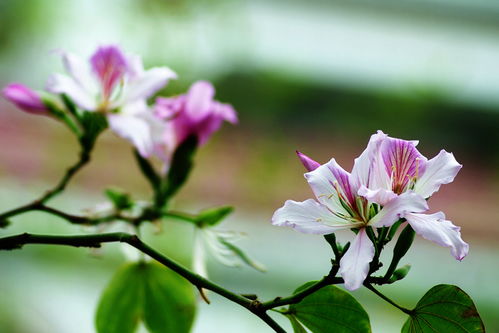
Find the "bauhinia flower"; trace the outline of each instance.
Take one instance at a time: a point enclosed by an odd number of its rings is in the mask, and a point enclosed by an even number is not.
[[[380,131],[372,136],[367,148],[355,161],[352,172],[348,173],[337,164],[334,158],[322,165],[303,154],[298,153],[303,164],[310,171],[304,175],[315,194],[315,198],[300,202],[288,200],[283,207],[275,212],[271,222],[275,225],[288,226],[305,233],[320,234],[329,234],[338,230],[353,229],[357,232],[356,236],[350,247],[341,259],[339,272],[343,278],[347,289],[354,290],[360,287],[367,276],[370,263],[374,256],[374,245],[367,235],[366,228],[390,226],[401,218],[405,218],[418,234],[441,245],[451,247],[451,253],[460,260],[467,254],[468,245],[462,241],[458,228],[444,218],[443,212],[430,215],[421,214],[429,209],[425,199],[437,190],[443,184],[451,182],[460,167],[450,155],[438,156],[428,162],[421,154],[417,154],[409,147],[414,147],[416,142],[390,138]],[[442,166],[442,159],[446,161]]]
[[[62,58],[67,75],[61,74],[53,74],[47,84],[47,90],[53,93],[66,95],[83,110],[93,112],[101,112],[105,113],[111,129],[121,136],[131,141],[143,156],[148,156],[152,151],[153,145],[149,126],[146,119],[149,111],[146,104],[146,100],[165,85],[171,79],[176,78],[176,74],[170,69],[166,67],[157,67],[145,71],[139,56],[127,56],[116,46],[109,45],[98,48],[88,62],[70,53],[62,53]]]
[[[233,124],[238,122],[237,114],[231,105],[222,103],[214,100],[215,90],[212,84],[206,81],[198,81],[191,85],[190,89],[186,94],[168,98],[158,97],[154,108],[156,116],[164,121],[164,126],[161,130],[157,132],[157,154],[164,160],[168,161],[174,151],[184,140],[193,135],[197,136],[199,145],[205,144],[212,134],[219,129],[223,122],[227,121]]]
[[[49,110],[43,101],[39,93],[34,91],[22,84],[18,83],[11,83],[3,89],[3,96],[22,110],[32,114],[43,115],[49,115]]]

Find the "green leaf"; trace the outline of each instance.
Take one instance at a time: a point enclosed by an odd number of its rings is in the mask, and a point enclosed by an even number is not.
[[[330,285],[322,288],[316,292],[304,298],[298,303],[290,305],[288,313],[294,316],[306,327],[313,333],[329,333],[356,332],[360,333],[367,332],[371,332],[369,316],[359,303],[349,293],[338,287]],[[296,290],[296,293],[316,282],[309,282]]]
[[[230,206],[224,206],[220,207],[212,208],[201,211],[196,217],[195,221],[197,225],[201,227],[206,226],[214,226],[221,222],[228,215],[233,212],[234,208]]]
[[[485,327],[471,298],[462,290],[456,286],[441,284],[430,289],[417,304],[410,317],[405,323],[402,329],[402,333],[430,333],[441,332],[464,333],[474,333],[485,332]]]
[[[110,189],[106,189],[104,193],[113,204],[116,209],[121,210],[130,208],[133,206],[133,202],[128,193],[124,193],[124,192],[118,189],[108,188]]]
[[[98,333],[132,333],[136,330],[141,314],[141,308],[143,295],[143,277],[141,273],[142,269],[139,265],[134,264],[125,266],[116,273],[111,282],[106,288],[100,299],[96,315],[96,328]]]
[[[118,271],[104,292],[99,303],[96,316],[96,327],[98,333],[132,333],[136,330],[139,320],[143,320],[150,333],[166,333],[171,332],[188,333],[193,323],[195,312],[195,295],[191,286],[188,282],[171,271],[154,263],[135,263],[127,265]]]
[[[156,264],[147,264],[147,278],[144,284],[144,294],[145,298],[144,307],[144,323],[151,333],[168,333],[172,332],[185,333],[189,332],[194,320],[196,299],[191,285],[186,280],[174,273]]]
[[[307,333],[306,329],[303,327],[293,315],[286,315],[286,317],[290,320],[293,330],[294,333]]]

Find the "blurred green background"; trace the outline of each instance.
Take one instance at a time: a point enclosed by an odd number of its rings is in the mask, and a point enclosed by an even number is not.
[[[194,80],[209,79],[217,86],[217,99],[232,103],[239,113],[240,126],[226,126],[196,156],[196,167],[189,182],[176,200],[175,208],[193,211],[219,204],[233,204],[238,210],[220,227],[247,232],[248,237],[239,244],[269,268],[265,275],[246,269],[229,269],[212,262],[209,269],[213,280],[236,291],[260,294],[264,299],[290,294],[297,286],[327,274],[330,249],[320,236],[307,235],[269,225],[272,214],[287,199],[301,200],[312,196],[294,152],[297,148],[323,163],[333,156],[348,170],[373,133],[379,129],[393,136],[420,140],[419,149],[430,158],[443,148],[452,152],[464,166],[454,183],[443,187],[431,201],[432,211],[444,210],[449,218],[462,228],[463,238],[470,243],[470,254],[459,264],[445,249],[419,239],[402,263],[412,263],[412,271],[404,281],[380,289],[406,307],[412,307],[427,290],[437,283],[457,284],[473,297],[489,332],[499,331],[498,273],[499,194],[499,3],[491,0],[345,1],[269,1],[119,0],[27,1],[0,0],[0,85],[16,80],[41,90],[49,73],[62,70],[59,58],[52,50],[63,49],[87,56],[100,44],[114,43],[144,57],[146,66],[168,65],[181,76],[161,93],[168,95],[183,92]],[[100,292],[124,260],[118,245],[109,245],[97,252],[80,249],[33,246],[12,253],[0,252],[0,333],[93,333],[93,315]],[[77,158],[77,144],[63,127],[47,118],[27,115],[0,100],[0,209],[6,210],[36,198],[62,175],[66,167]],[[147,199],[148,187],[137,171],[127,143],[108,132],[100,140],[92,164],[77,176],[65,195],[53,201],[55,206],[78,213],[103,201],[102,189],[111,184]],[[212,305],[200,304],[195,333],[226,332],[266,332],[271,331],[250,313],[212,294]],[[164,223],[161,235],[151,225],[144,228],[144,237],[161,251],[189,265],[193,230],[178,222]],[[374,332],[399,332],[405,316],[362,289],[354,293],[370,315]],[[64,234],[86,231],[38,212],[16,218],[13,225],[0,231],[1,236],[23,231]],[[339,237],[346,241],[352,236],[346,232]],[[285,319],[277,318],[289,329]]]

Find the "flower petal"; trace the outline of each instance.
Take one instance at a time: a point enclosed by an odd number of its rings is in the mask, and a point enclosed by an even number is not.
[[[143,72],[134,79],[129,81],[125,88],[122,99],[117,102],[117,104],[129,103],[141,99],[145,99],[151,96],[165,85],[171,79],[176,79],[177,77],[176,73],[167,67],[156,67]]]
[[[153,147],[153,142],[151,136],[149,125],[145,120],[135,116],[131,116],[123,114],[111,114],[107,116],[110,128],[120,136],[132,142],[142,156],[147,157],[152,153]]]
[[[462,240],[460,232],[460,227],[454,225],[451,221],[445,220],[445,215],[441,212],[433,214],[418,214],[410,213],[405,215],[405,218],[417,234],[428,240],[432,241],[440,245],[451,249],[451,253],[456,259],[461,260],[468,254],[469,245]]]
[[[416,182],[414,189],[414,191],[426,198],[430,197],[434,192],[438,191],[441,185],[452,182],[462,166],[457,162],[452,153],[449,153],[442,149],[439,154],[427,162],[425,170]]]
[[[384,188],[379,188],[375,190],[371,190],[366,187],[363,184],[360,189],[358,191],[358,195],[359,195],[365,198],[369,201],[375,203],[376,203],[382,206],[386,205],[389,202],[397,197],[397,194],[390,190],[382,189]]]
[[[215,94],[215,90],[213,86],[210,82],[204,81],[198,81],[192,84],[188,92],[186,101],[185,110],[189,116],[193,121],[198,121],[206,117],[212,110],[213,99]]]
[[[352,171],[352,182],[355,183],[355,188],[360,188],[362,184],[369,188],[370,188],[374,185],[380,188],[379,184],[372,184],[373,175],[376,159],[381,143],[388,137],[386,134],[379,130],[378,129],[377,133],[372,135],[368,143],[367,147],[358,158],[355,159],[354,164]],[[385,183],[388,184],[388,178],[385,174]]]
[[[306,155],[298,151],[296,151],[296,153],[298,156],[300,160],[306,169],[308,171],[312,171],[316,169],[320,166],[320,163],[317,162]]]
[[[340,261],[340,267],[339,274],[343,277],[345,289],[354,290],[361,287],[369,271],[369,265],[373,258],[375,253],[374,245],[368,237],[366,233],[365,228],[361,228],[359,231],[350,247]]]
[[[92,93],[87,90],[83,87],[77,82],[73,79],[65,75],[59,74],[54,74],[49,77],[46,85],[46,89],[50,92],[57,94],[65,94],[75,103],[81,108],[88,111],[95,111],[97,108],[97,103]]]
[[[272,224],[279,226],[289,226],[303,233],[320,234],[328,234],[337,230],[355,228],[357,225],[334,215],[324,206],[312,199],[307,200],[302,202],[298,202],[290,200],[286,201],[284,206],[276,210],[272,218]]]
[[[111,95],[111,94],[118,83],[123,77],[128,70],[128,64],[125,56],[117,46],[109,45],[111,46],[105,46],[99,47],[90,59],[93,71],[97,76],[101,84],[101,87],[104,99],[107,100]]]
[[[405,192],[389,202],[369,221],[369,225],[378,227],[385,226],[390,226],[400,218],[404,218],[409,213],[419,213],[427,210],[428,206],[426,200],[420,195],[413,192]]]
[[[337,164],[334,158],[322,165],[313,171],[306,173],[305,176],[318,201],[332,210],[333,212],[345,215],[349,215],[348,211],[345,209],[340,201],[340,196],[343,198],[343,202],[353,207],[355,204],[355,197],[356,191],[351,187],[350,180],[350,174],[347,172]]]

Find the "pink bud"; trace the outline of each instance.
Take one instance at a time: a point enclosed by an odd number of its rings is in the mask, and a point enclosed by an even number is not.
[[[37,93],[24,85],[17,83],[12,83],[3,88],[3,93],[4,97],[21,109],[29,113],[42,115],[46,115],[48,111],[47,107],[45,106],[38,93]]]
[[[304,166],[307,170],[308,171],[312,171],[316,169],[320,166],[320,164],[304,154],[298,151],[296,151],[297,154],[300,160]]]

